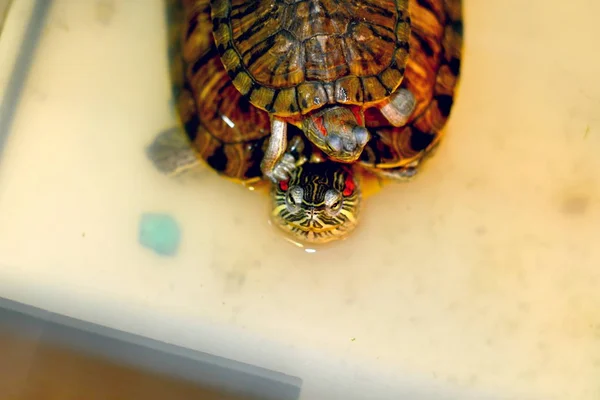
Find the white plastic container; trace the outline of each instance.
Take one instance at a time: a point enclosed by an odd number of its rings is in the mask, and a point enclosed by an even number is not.
[[[465,1],[465,52],[460,88],[443,144],[419,178],[410,184],[388,186],[366,201],[360,228],[350,239],[318,252],[306,252],[287,243],[267,222],[268,198],[218,177],[208,169],[192,179],[168,178],[155,171],[143,152],[157,133],[177,123],[170,101],[163,6],[160,0],[14,0],[0,40],[0,297],[118,330],[261,367],[294,377],[301,388],[300,399],[597,399],[600,395],[600,248],[600,102],[599,3],[590,1],[501,0]],[[139,217],[145,212],[168,212],[182,225],[182,246],[175,257],[160,257],[137,243]]]

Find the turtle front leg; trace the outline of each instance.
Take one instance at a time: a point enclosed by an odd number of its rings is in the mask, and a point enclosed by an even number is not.
[[[416,100],[413,94],[408,89],[402,88],[390,97],[390,102],[381,107],[380,110],[385,117],[393,126],[400,127],[406,124],[409,118],[412,114],[416,106]]]
[[[280,181],[288,179],[290,174],[295,168],[295,158],[290,154],[286,154],[287,144],[287,123],[284,121],[272,115],[271,122],[271,135],[269,139],[268,146],[261,163],[261,169],[264,175],[276,183]]]

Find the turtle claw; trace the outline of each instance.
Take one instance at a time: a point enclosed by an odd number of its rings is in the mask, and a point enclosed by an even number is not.
[[[268,171],[265,175],[275,183],[289,179],[291,175],[296,168],[296,161],[294,157],[289,153],[285,153],[283,157],[276,164],[272,171]]]

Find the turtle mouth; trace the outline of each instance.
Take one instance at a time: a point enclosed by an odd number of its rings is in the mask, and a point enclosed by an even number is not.
[[[366,146],[360,145],[350,150],[340,150],[330,146],[328,143],[319,149],[324,152],[328,158],[336,162],[345,163],[353,163],[359,160],[365,147]]]
[[[338,240],[346,236],[334,228],[334,229],[323,230],[319,231],[300,229],[294,232],[296,238],[304,242],[312,244],[321,243],[326,243],[331,241]]]
[[[322,228],[318,228],[303,226],[294,223],[286,222],[279,225],[281,228],[294,238],[302,242],[313,244],[320,244],[342,239],[346,237],[354,229],[354,224],[348,224],[337,226],[331,226]]]
[[[334,159],[339,162],[348,163],[352,163],[356,162],[359,158],[362,152],[362,148],[359,150],[355,152],[349,153],[338,153],[336,150],[329,148],[327,153],[330,158]]]
[[[317,228],[312,226],[306,227],[308,226],[304,226],[294,223],[288,223],[290,227],[301,231],[308,232],[320,233],[334,231],[340,229],[338,226],[330,227]]]

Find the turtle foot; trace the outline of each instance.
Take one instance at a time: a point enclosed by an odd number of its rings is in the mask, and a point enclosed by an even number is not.
[[[270,168],[264,168],[267,165],[263,159],[263,172],[266,177],[275,183],[289,179],[297,166],[305,162],[306,158],[304,154],[305,146],[301,136],[294,136],[290,142],[286,152],[279,159],[279,160],[272,163]]]
[[[391,97],[390,102],[383,106],[380,110],[387,120],[394,126],[399,127],[405,125],[412,114],[416,106],[416,100],[413,94],[409,90],[402,88]]]
[[[296,168],[296,160],[293,155],[289,153],[285,153],[281,159],[277,162],[272,170],[265,173],[268,178],[275,183],[289,179],[292,173]]]
[[[162,173],[169,175],[177,175],[186,170],[193,168],[199,164],[198,158],[188,139],[179,127],[174,127],[161,132],[146,149],[146,153],[148,157],[157,169]]]
[[[401,167],[392,168],[388,169],[379,169],[375,171],[378,176],[396,181],[407,181],[411,180],[415,177],[419,170],[420,161],[414,161],[409,164]]]

